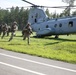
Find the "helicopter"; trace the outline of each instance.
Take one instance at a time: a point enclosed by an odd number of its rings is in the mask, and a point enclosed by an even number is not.
[[[49,36],[55,35],[55,38],[58,38],[60,34],[61,35],[67,35],[71,34],[76,33],[76,17],[72,16],[61,18],[49,19],[48,17],[42,8],[42,7],[46,7],[48,6],[39,6],[32,3],[28,1],[24,0],[21,0],[28,3],[32,5],[32,7],[30,9],[29,13],[28,22],[31,23],[31,26],[34,32],[36,32],[36,36],[38,37]],[[50,8],[64,8],[69,6],[60,6],[58,7],[48,7]]]

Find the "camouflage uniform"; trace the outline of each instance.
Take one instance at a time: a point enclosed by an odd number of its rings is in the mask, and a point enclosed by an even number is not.
[[[30,38],[31,32],[32,34],[32,29],[29,23],[28,23],[25,28],[24,28],[22,32],[23,38],[24,41],[27,37],[28,40],[27,41],[29,45]]]
[[[17,29],[17,22],[14,22],[11,27],[11,36],[9,40],[10,41],[13,39],[15,32]]]
[[[3,33],[1,39],[2,37],[2,40],[5,35],[7,31],[7,25],[6,22],[3,26],[2,24],[2,31]]]

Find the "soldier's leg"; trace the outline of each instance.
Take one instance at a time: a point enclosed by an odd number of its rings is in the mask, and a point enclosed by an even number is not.
[[[13,38],[14,34],[14,32],[12,32],[9,40],[10,42]]]
[[[0,36],[2,32],[3,31],[0,31]]]
[[[16,35],[15,31],[13,35],[16,36]]]
[[[29,37],[28,35],[27,40],[28,46],[30,42],[30,35]]]
[[[24,36],[24,31],[22,31],[22,36]]]
[[[26,40],[26,35],[24,33],[23,37],[23,40]]]
[[[7,36],[9,36],[9,31],[7,31]]]
[[[2,30],[0,33],[1,36],[2,32]]]
[[[3,39],[4,35],[5,37],[6,31],[3,31],[3,35],[2,35],[1,39]]]

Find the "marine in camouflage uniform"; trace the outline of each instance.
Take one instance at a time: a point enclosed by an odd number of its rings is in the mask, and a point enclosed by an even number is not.
[[[2,37],[2,40],[5,35],[7,31],[7,25],[6,22],[3,26],[2,24],[2,34],[3,32],[1,39]]]
[[[11,35],[9,39],[10,42],[13,38],[15,34],[15,31],[19,28],[17,27],[17,23],[18,22],[14,21],[11,27]]]
[[[29,23],[28,23],[25,28],[24,28],[22,32],[23,38],[24,41],[27,37],[27,41],[28,45],[30,41],[30,36],[32,33],[32,29]]]

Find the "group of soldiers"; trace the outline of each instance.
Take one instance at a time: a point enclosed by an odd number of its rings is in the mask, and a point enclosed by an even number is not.
[[[3,39],[3,37],[7,34],[8,37],[10,32],[11,32],[11,35],[8,41],[11,41],[15,35],[15,33],[18,29],[18,26],[16,21],[14,21],[11,26],[8,26],[6,23],[2,25],[0,25],[0,34],[1,36],[2,34],[1,39]],[[30,36],[32,33],[32,29],[30,25],[30,23],[26,23],[28,24],[23,28],[22,33],[23,39],[24,41],[27,37],[27,42],[29,45],[30,40]]]
[[[18,28],[17,25],[17,21],[16,23],[15,20],[11,26],[9,26],[5,23],[1,25],[0,26],[0,36],[2,34],[1,38],[3,39],[3,37],[7,34],[8,37],[10,32],[11,32],[11,36],[9,40],[9,41],[13,39],[13,38],[12,34],[13,36],[15,32]]]

